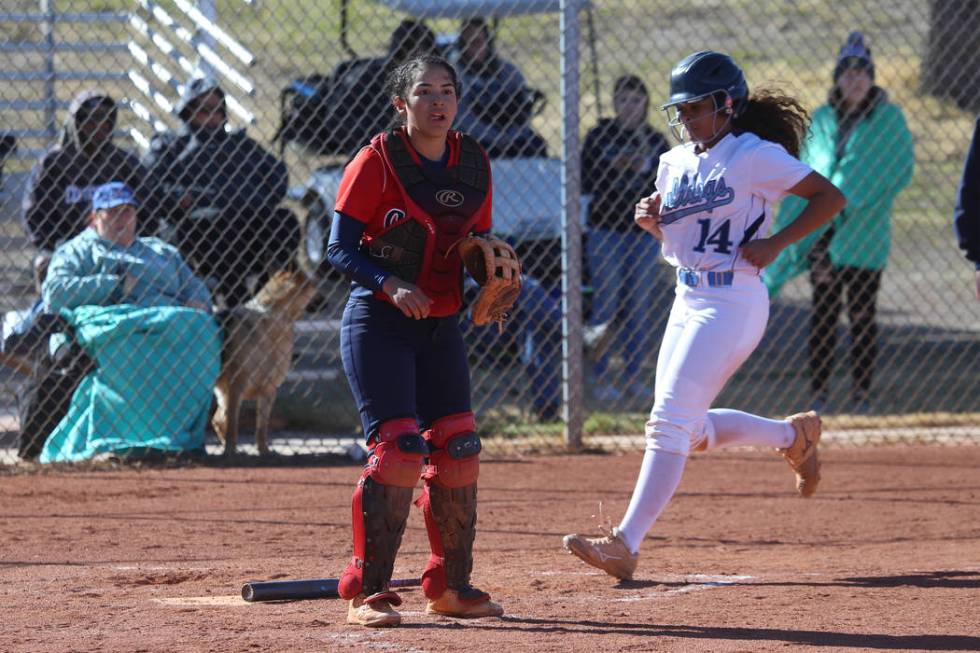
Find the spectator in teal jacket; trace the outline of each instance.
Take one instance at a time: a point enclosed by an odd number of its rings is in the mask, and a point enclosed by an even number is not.
[[[76,342],[94,362],[93,369],[82,379],[72,395],[69,409],[46,439],[37,461],[42,463],[86,460],[101,454],[137,455],[203,452],[205,423],[220,365],[220,335],[214,318],[210,314],[211,296],[203,282],[194,276],[175,248],[155,238],[136,237],[136,201],[125,183],[113,182],[96,188],[92,203],[91,226],[55,250],[43,287],[43,299],[49,311],[59,313],[71,324]]]
[[[850,325],[850,358],[853,380],[851,410],[862,414],[870,411],[871,386],[877,351],[876,301],[890,249],[892,204],[898,193],[910,182],[914,165],[913,139],[901,109],[889,101],[886,91],[874,83],[875,71],[871,53],[860,32],[852,32],[838,54],[828,103],[816,109],[802,159],[837,186],[847,196],[847,207],[826,227],[783,251],[767,270],[765,279],[771,296],[775,296],[786,281],[808,269],[813,290],[811,328],[809,339],[812,407],[820,411],[826,405],[836,343],[835,330],[845,301]],[[794,220],[806,203],[793,197],[785,199],[773,229],[777,230]]]
[[[156,238],[136,237],[136,202],[129,188],[121,181],[100,186],[94,199],[91,226],[58,248],[53,256],[43,288],[44,301],[48,311],[54,313],[84,305],[132,304],[145,307],[160,306],[187,306],[211,312],[211,296],[205,284],[194,275],[176,248]]]

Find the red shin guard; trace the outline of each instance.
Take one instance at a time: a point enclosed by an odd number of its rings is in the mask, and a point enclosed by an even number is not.
[[[422,509],[431,550],[431,556],[422,577],[424,594],[431,599],[439,598],[448,587],[461,591],[461,600],[482,601],[484,597],[469,597],[465,592],[472,568],[472,547],[475,536],[476,512],[476,482],[478,478],[480,443],[475,431],[475,422],[472,413],[463,413],[439,419],[423,435],[430,444],[429,464],[424,473],[425,487],[416,504]]]
[[[343,599],[351,599],[361,593],[372,594],[385,591],[391,576],[395,556],[400,545],[410,507],[413,490],[418,480],[427,446],[419,434],[414,418],[385,421],[379,430],[377,441],[352,497],[353,555],[339,582],[338,593]]]

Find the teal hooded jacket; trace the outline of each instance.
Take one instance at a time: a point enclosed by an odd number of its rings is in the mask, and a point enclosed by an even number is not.
[[[889,255],[891,236],[891,212],[895,197],[911,180],[914,167],[913,139],[900,108],[888,101],[884,91],[874,86],[878,99],[871,111],[855,125],[839,158],[836,151],[838,116],[830,104],[823,105],[814,112],[810,131],[805,143],[801,159],[839,188],[847,199],[847,207],[831,221],[834,231],[830,245],[829,254],[833,265],[872,270],[884,269]],[[829,227],[825,226],[785,249],[766,270],[764,278],[771,296],[775,296],[785,283],[809,269],[808,255],[814,244]],[[781,203],[772,231],[777,231],[794,221],[806,205],[806,199],[790,195]]]

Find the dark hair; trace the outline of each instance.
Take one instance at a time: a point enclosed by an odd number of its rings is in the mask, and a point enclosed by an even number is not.
[[[645,98],[644,107],[644,115],[648,117],[650,102],[650,98],[648,90],[644,82],[637,76],[630,74],[620,76],[615,81],[613,86],[614,104],[615,102],[615,96],[623,92],[634,92],[642,94]]]
[[[399,65],[388,74],[385,86],[388,96],[392,97],[396,96],[405,99],[417,75],[426,68],[436,66],[441,66],[449,73],[458,97],[461,90],[457,72],[450,62],[442,57],[431,54],[420,54]]]
[[[637,91],[649,97],[649,92],[644,82],[638,76],[629,74],[621,76],[615,80],[612,93],[617,94],[623,91]]]
[[[459,63],[464,69],[469,70],[474,74],[485,76],[491,76],[497,73],[500,67],[500,62],[497,55],[494,32],[484,18],[476,17],[464,20],[461,24],[458,36],[458,43]],[[473,31],[483,32],[486,40],[486,59],[479,62],[470,60],[466,52],[466,42],[464,42],[464,34]]]
[[[751,94],[741,112],[734,117],[732,123],[735,130],[754,133],[757,137],[782,145],[793,157],[799,157],[802,144],[810,124],[810,116],[804,107],[795,99],[775,89],[761,89]]]
[[[459,36],[462,37],[463,32],[474,30],[478,30],[483,31],[489,42],[493,40],[493,36],[491,28],[485,19],[481,17],[475,17],[473,18],[463,20],[460,26]]]
[[[102,95],[96,95],[87,99],[79,105],[74,115],[75,122],[79,122],[86,119],[99,109],[105,109],[108,114],[109,121],[115,124],[118,114],[118,108],[115,102],[110,97]]]
[[[390,37],[388,49],[388,58],[395,65],[399,65],[414,55],[436,52],[436,38],[432,30],[422,23],[407,19],[401,22],[393,31]]]

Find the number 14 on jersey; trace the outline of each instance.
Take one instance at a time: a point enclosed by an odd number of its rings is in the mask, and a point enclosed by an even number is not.
[[[711,231],[711,219],[701,219],[697,221],[700,228],[700,235],[698,243],[693,250],[700,253],[705,253],[708,246],[712,246],[713,252],[724,254],[730,254],[733,242],[730,238],[730,220],[726,220],[719,225],[714,231]]]

